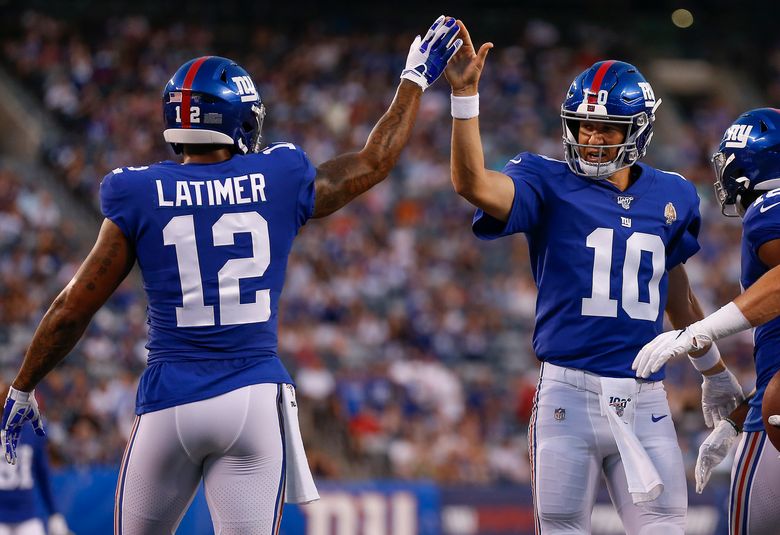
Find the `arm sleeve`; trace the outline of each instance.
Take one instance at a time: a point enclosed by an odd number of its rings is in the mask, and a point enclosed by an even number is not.
[[[100,185],[100,204],[102,214],[118,226],[126,237],[133,243],[132,220],[132,206],[129,194],[127,190],[126,178],[122,175],[127,173],[120,170],[111,173],[105,176]]]
[[[35,483],[39,490],[45,510],[49,516],[58,512],[55,502],[51,486],[50,473],[45,439],[35,436],[34,440],[35,442],[35,448],[33,465],[34,477]]]
[[[699,210],[699,198],[694,186],[689,183],[685,184],[693,190],[692,194],[695,200],[691,203],[690,209],[687,212],[686,217],[682,222],[679,230],[670,243],[667,249],[667,271],[680,264],[685,262],[697,252],[701,249],[698,241],[698,237],[701,225],[701,218]]]
[[[544,191],[539,172],[529,160],[529,156],[522,154],[512,160],[500,171],[511,178],[514,184],[514,196],[511,210],[505,223],[494,218],[480,209],[476,211],[472,224],[472,230],[477,237],[484,240],[490,240],[521,232],[530,232],[537,224],[540,219],[544,202]]]

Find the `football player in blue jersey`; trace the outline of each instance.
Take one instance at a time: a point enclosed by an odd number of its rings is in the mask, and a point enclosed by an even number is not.
[[[318,499],[301,443],[292,381],[277,355],[278,305],[293,239],[307,219],[327,216],[384,179],[392,169],[410,135],[423,90],[436,80],[461,44],[454,19],[441,17],[411,45],[396,96],[360,151],[339,156],[315,168],[301,149],[292,143],[274,143],[263,149],[260,132],[266,109],[248,72],[226,58],[207,56],[188,61],[174,73],[163,92],[164,137],[183,158],[182,164],[170,161],[147,166],[118,168],[104,178],[100,192],[104,221],[93,250],[40,323],[6,401],[1,430],[7,462],[14,463],[22,423],[31,419],[36,432],[43,433],[32,388],[72,349],[96,311],[138,261],[148,299],[148,366],[140,380],[137,398],[137,415],[120,470],[116,495],[115,534],[173,534],[202,478],[216,534],[277,534],[284,501],[300,503]]]
[[[464,44],[444,72],[452,87],[452,179],[455,191],[477,207],[472,229],[480,239],[492,239],[520,232],[527,236],[533,274],[538,290],[533,347],[542,364],[529,435],[535,513],[538,533],[590,534],[591,515],[601,474],[605,477],[611,498],[628,534],[684,533],[687,499],[683,462],[662,381],[664,371],[659,369],[646,380],[637,380],[630,366],[640,348],[662,330],[664,310],[676,327],[704,317],[690,287],[682,264],[699,249],[697,239],[700,223],[697,190],[680,175],[655,169],[640,162],[650,142],[659,100],[648,82],[633,65],[620,61],[600,61],[574,78],[561,107],[565,162],[524,152],[511,159],[501,172],[485,169],[478,122],[479,106],[478,83],[491,43],[476,51],[465,28],[460,28]],[[736,406],[743,396],[737,380],[724,366],[714,345],[706,349],[704,376],[707,417],[715,422]]]
[[[17,463],[13,465],[6,463],[0,463],[0,535],[68,535],[70,532],[64,516],[58,512],[51,486],[46,444],[46,439],[35,434],[31,427],[27,426],[22,431],[17,448]],[[39,516],[37,494],[41,497],[48,517],[45,529]]]
[[[639,377],[652,373],[671,358],[685,354],[721,338],[755,326],[754,341],[755,345],[756,391],[750,399],[748,414],[721,422],[700,447],[696,470],[697,491],[701,492],[709,478],[711,469],[723,460],[739,433],[743,431],[732,469],[729,520],[729,532],[734,535],[777,534],[780,515],[775,499],[780,473],[777,450],[768,439],[762,419],[762,401],[767,384],[780,369],[780,354],[777,349],[780,340],[780,213],[780,147],[780,111],[768,107],[745,112],[726,131],[713,160],[716,177],[715,187],[724,215],[741,216],[743,227],[741,250],[741,285],[746,291],[718,311],[682,330],[663,333],[640,351],[635,364]],[[769,425],[780,425],[779,416],[769,416]]]

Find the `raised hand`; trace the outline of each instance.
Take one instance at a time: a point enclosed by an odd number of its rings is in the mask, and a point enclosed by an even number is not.
[[[464,42],[460,39],[455,39],[460,30],[454,19],[442,15],[433,23],[423,39],[418,35],[411,45],[404,70],[401,75],[401,79],[407,79],[419,85],[423,91],[439,78],[450,60],[461,47]]]
[[[448,64],[444,74],[451,86],[453,96],[468,96],[477,94],[478,83],[482,73],[488,52],[494,45],[490,42],[485,43],[476,51],[468,31],[462,21],[458,20],[457,24],[460,28],[460,35],[463,41],[463,45]]]

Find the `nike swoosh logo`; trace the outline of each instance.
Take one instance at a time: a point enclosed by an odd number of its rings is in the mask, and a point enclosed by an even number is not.
[[[764,213],[774,207],[779,205],[780,203],[776,203],[768,206],[764,205],[763,204],[760,208],[760,213]]]
[[[510,159],[509,161],[514,164],[520,164],[522,160],[522,158],[517,158],[519,159]]]
[[[651,416],[652,422],[657,422],[668,416],[668,415],[664,414],[666,415],[657,416],[657,418],[654,414],[652,415]]]

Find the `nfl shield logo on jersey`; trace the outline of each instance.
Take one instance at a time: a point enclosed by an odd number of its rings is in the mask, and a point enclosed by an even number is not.
[[[563,421],[565,418],[565,409],[563,408],[556,408],[554,412],[554,419],[557,421]]]

